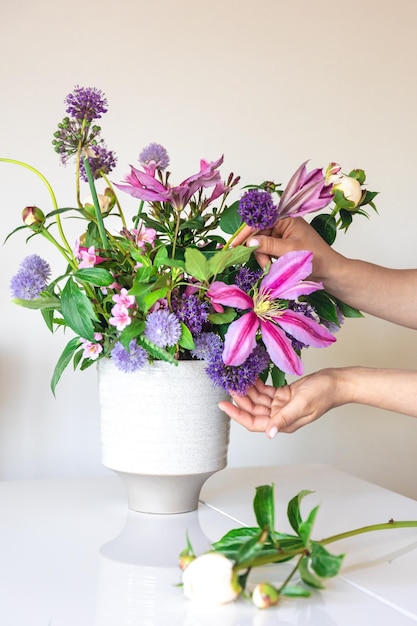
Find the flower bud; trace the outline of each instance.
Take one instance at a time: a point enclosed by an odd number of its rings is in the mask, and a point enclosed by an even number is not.
[[[262,609],[272,607],[277,605],[279,600],[279,592],[274,586],[269,583],[264,582],[257,584],[252,593],[252,601],[257,607]]]
[[[97,195],[98,201],[101,213],[104,214],[108,213],[114,204],[114,200],[112,204],[112,198],[107,195],[99,194]],[[92,196],[89,196],[84,200],[83,205],[84,208],[90,215],[95,216],[95,209],[93,200]]]
[[[353,177],[342,175],[339,179],[337,183],[333,185],[333,191],[338,190],[342,192],[345,199],[354,203],[354,208],[359,204],[362,198],[363,192],[359,181]]]
[[[34,206],[25,207],[22,212],[22,218],[25,225],[32,227],[41,226],[45,223],[45,216],[42,210]]]
[[[196,557],[188,554],[189,555],[184,555],[180,556],[179,562],[179,566],[182,571],[184,571],[192,561],[194,561]]]
[[[340,171],[341,173],[341,166],[335,162],[331,162],[327,168],[325,174],[325,184],[327,185],[336,183],[340,178],[341,176]]]

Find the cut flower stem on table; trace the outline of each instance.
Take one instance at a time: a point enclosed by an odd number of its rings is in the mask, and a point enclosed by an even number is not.
[[[208,605],[222,604],[235,600],[241,596],[252,599],[253,603],[260,608],[276,607],[281,597],[310,597],[312,589],[324,589],[325,580],[339,575],[345,554],[332,555],[325,546],[360,534],[404,528],[417,528],[417,521],[397,521],[391,519],[384,523],[378,523],[335,534],[319,540],[312,539],[313,528],[319,507],[314,507],[304,519],[301,513],[301,502],[312,492],[307,490],[301,491],[288,503],[287,516],[294,535],[275,531],[274,485],[264,485],[257,487],[253,503],[254,512],[258,526],[233,529],[212,545],[211,551],[197,557],[187,537],[187,547],[180,554],[179,563],[183,573],[183,587],[185,595],[191,600]],[[279,587],[269,582],[258,583],[251,592],[246,591],[251,571],[256,567],[295,561],[289,573]],[[301,581],[294,583],[295,577]]]

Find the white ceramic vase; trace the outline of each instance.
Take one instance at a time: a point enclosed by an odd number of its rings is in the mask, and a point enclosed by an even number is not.
[[[103,465],[115,471],[125,483],[128,496],[128,505],[131,510],[152,513],[181,513],[197,509],[200,491],[205,481],[214,473],[226,467],[230,424],[229,418],[216,406],[220,400],[227,398],[227,394],[219,387],[215,387],[205,372],[206,364],[200,360],[180,361],[177,366],[159,360],[131,374],[120,372],[109,359],[101,359],[98,364],[98,374],[102,461]]]

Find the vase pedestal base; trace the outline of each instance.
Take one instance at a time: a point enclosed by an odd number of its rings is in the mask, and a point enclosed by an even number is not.
[[[208,478],[215,473],[214,471],[197,474],[175,475],[154,475],[134,474],[113,470],[121,478],[125,485],[128,497],[128,506],[130,510],[144,513],[165,514],[174,514],[197,510],[201,488]]]

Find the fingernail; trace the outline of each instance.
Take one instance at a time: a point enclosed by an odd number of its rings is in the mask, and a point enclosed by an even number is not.
[[[253,238],[249,240],[248,244],[250,247],[254,247],[259,245],[259,240],[255,238]]]
[[[274,426],[274,427],[271,428],[268,433],[268,437],[271,439],[275,438],[278,433],[278,428]]]

